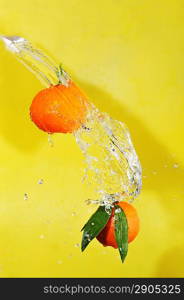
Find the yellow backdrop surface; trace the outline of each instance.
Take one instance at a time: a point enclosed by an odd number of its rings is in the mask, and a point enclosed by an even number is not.
[[[0,277],[48,276],[53,277],[149,277],[154,276],[163,277],[184,276],[184,242],[183,238],[184,182],[184,145],[183,141],[184,121],[184,61],[183,57],[184,43],[184,1],[154,0],[95,0],[91,1],[79,0],[34,0],[30,1],[16,0],[0,0],[0,33],[6,35],[19,35],[27,38],[50,53],[64,63],[65,68],[101,110],[107,112],[113,117],[125,122],[129,128],[143,168],[143,189],[135,204],[141,218],[141,230],[139,236],[130,246],[128,256],[125,263],[121,264],[117,251],[109,247],[105,248],[95,240],[83,254],[80,250],[81,227],[96,208],[87,206],[84,201],[88,198],[88,187],[81,183],[84,165],[82,155],[72,136],[58,134],[53,137],[54,147],[48,146],[47,135],[36,128],[29,118],[29,106],[33,97],[43,87],[35,77],[28,71],[0,43],[0,225]],[[39,179],[43,179],[43,184],[38,184]],[[23,199],[26,192],[29,199]]]

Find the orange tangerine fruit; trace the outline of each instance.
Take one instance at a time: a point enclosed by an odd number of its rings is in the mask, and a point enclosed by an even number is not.
[[[87,111],[87,107],[88,101],[86,95],[70,80],[67,86],[62,84],[54,85],[40,91],[34,98],[30,107],[30,115],[32,120],[40,129],[49,133],[71,133],[78,129],[85,121]]]
[[[126,202],[119,202],[117,205],[121,207],[123,210],[126,216],[128,225],[128,241],[129,243],[134,240],[137,235],[139,231],[139,217],[138,217],[136,209],[130,204]],[[97,237],[97,240],[105,246],[111,246],[115,248],[119,248],[118,247],[115,236],[115,217],[114,213],[116,208],[112,208],[112,213],[106,225]]]

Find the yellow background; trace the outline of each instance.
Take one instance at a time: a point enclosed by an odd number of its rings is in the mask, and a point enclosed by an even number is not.
[[[84,202],[88,195],[88,187],[81,183],[84,165],[82,155],[72,136],[58,134],[54,136],[54,147],[48,146],[47,135],[36,128],[29,118],[29,106],[33,97],[42,87],[35,77],[28,71],[0,44],[0,235],[0,276],[11,277],[29,276],[72,277],[117,277],[184,276],[184,266],[183,214],[184,206],[184,173],[183,169],[184,155],[183,131],[184,127],[183,101],[184,91],[184,40],[184,1],[154,0],[77,0],[34,0],[30,1],[16,0],[0,0],[0,33],[7,35],[19,35],[27,38],[50,53],[64,63],[65,67],[98,107],[115,118],[126,122],[131,132],[137,152],[142,163],[144,173],[142,193],[135,203],[141,218],[141,231],[136,241],[131,244],[125,264],[121,264],[117,251],[111,248],[105,248],[95,240],[83,254],[76,244],[80,243],[81,235],[80,230],[83,224],[96,208],[87,206]],[[37,183],[42,177],[44,182],[41,186]],[[24,200],[24,193],[28,193],[28,201]]]

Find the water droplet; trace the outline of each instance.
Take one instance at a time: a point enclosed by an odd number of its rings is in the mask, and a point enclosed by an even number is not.
[[[89,131],[92,130],[84,125],[82,125],[82,128],[85,130]]]
[[[121,213],[121,209],[119,208],[118,207],[115,211],[115,213]]]
[[[28,194],[26,193],[24,193],[24,200],[28,200]]]
[[[91,225],[94,226],[96,224],[92,222]]]
[[[111,215],[111,211],[109,206],[106,205],[105,208],[106,213],[109,215]]]
[[[57,264],[62,264],[62,262],[63,261],[59,260],[58,259]]]
[[[44,233],[43,235],[42,233],[40,236],[40,239],[44,239],[45,237]]]
[[[72,212],[72,216],[76,216],[76,212]]]
[[[53,147],[54,145],[53,139],[51,134],[48,134],[48,143],[50,147]]]
[[[40,185],[44,183],[44,180],[43,179],[39,179],[38,181],[38,185],[39,183]]]
[[[79,243],[76,243],[74,246],[78,248],[80,246]]]
[[[173,166],[174,168],[178,168],[179,166],[176,162]]]
[[[158,173],[155,171],[153,171],[152,174],[155,175]]]

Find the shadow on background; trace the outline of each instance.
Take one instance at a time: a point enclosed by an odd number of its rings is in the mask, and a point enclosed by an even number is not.
[[[0,78],[0,83],[1,87],[0,92],[1,103],[0,116],[0,131],[1,135],[5,138],[8,143],[10,143],[21,151],[26,152],[31,152],[35,150],[40,143],[44,138],[43,133],[36,128],[30,120],[29,113],[29,107],[34,96],[41,88],[41,84],[39,82],[22,64],[17,61],[13,55],[6,50],[2,42],[0,44],[0,67],[4,78]]]
[[[157,273],[156,272],[156,277],[183,277],[184,275],[184,271],[182,261],[183,263],[183,253],[184,245],[181,247],[176,247],[169,250],[165,253],[160,262]]]

